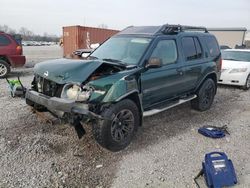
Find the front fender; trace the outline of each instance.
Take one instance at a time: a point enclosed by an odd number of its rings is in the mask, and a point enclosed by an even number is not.
[[[122,78],[111,86],[111,87],[103,99],[102,103],[103,102],[105,103],[112,102],[116,102],[124,98],[130,94],[134,92],[138,92],[139,94],[138,88],[138,84],[135,79],[129,80],[125,80],[127,79]]]

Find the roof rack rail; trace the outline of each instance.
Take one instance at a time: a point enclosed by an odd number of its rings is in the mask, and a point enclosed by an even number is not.
[[[180,32],[189,31],[205,31],[203,32],[208,33],[208,31],[206,27],[197,27],[193,26],[177,25],[173,25],[165,24],[167,25],[163,25],[161,29],[161,32],[167,34],[176,34]]]

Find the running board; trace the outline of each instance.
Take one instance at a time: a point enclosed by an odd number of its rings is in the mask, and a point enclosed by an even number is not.
[[[156,108],[151,110],[145,111],[144,110],[143,115],[144,117],[149,116],[151,116],[164,111],[179,105],[192,100],[196,98],[197,96],[198,95],[194,95],[190,96],[184,99],[180,99],[175,103],[173,105],[173,103],[163,108],[158,108],[160,109]]]

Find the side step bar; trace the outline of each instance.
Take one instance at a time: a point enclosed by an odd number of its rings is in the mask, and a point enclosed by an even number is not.
[[[143,115],[144,117],[149,116],[151,116],[164,111],[179,105],[192,100],[196,98],[197,96],[198,95],[193,95],[191,96],[190,96],[184,99],[180,99],[175,103],[173,103],[163,108],[158,108],[160,109],[156,108],[151,110],[145,111],[144,110]]]

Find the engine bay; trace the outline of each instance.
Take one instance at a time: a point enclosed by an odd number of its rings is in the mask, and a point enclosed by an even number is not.
[[[86,81],[87,82],[99,79],[100,78],[110,75],[111,75],[120,71],[125,70],[125,67],[123,66],[116,65],[104,63],[92,73]]]

